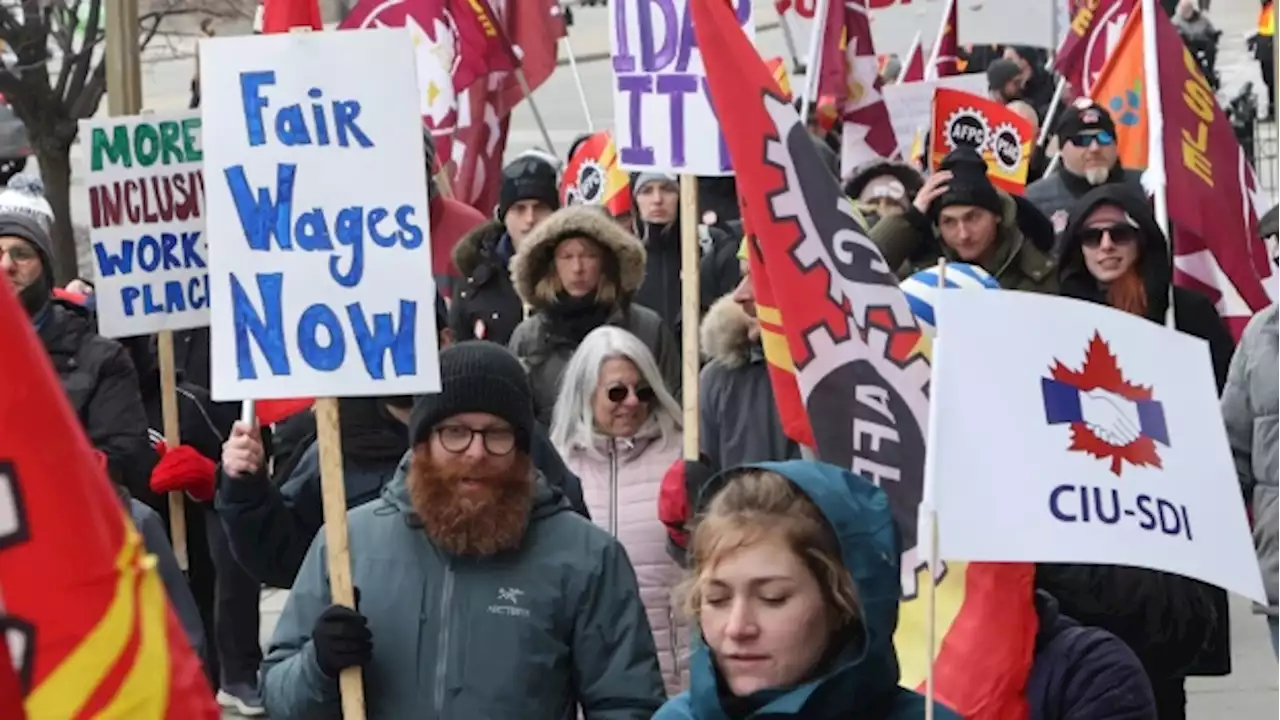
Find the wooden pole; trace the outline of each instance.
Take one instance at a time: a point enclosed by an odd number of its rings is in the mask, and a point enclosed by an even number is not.
[[[337,398],[318,398],[315,403],[315,411],[320,458],[324,525],[331,596],[333,603],[355,608],[350,558],[344,474],[339,426],[339,406]],[[351,667],[343,670],[339,678],[343,720],[365,720],[365,706],[361,667]]]
[[[157,350],[159,367],[163,425],[166,446],[171,449],[177,447],[181,442],[179,405],[176,393],[176,374],[173,331],[163,330],[158,335],[158,346]],[[171,492],[167,494],[169,514],[169,522],[171,541],[176,560],[183,571],[189,570],[189,559],[184,495],[180,492]]]
[[[699,427],[698,386],[700,365],[699,358],[700,290],[699,276],[700,250],[698,234],[698,218],[697,177],[692,175],[681,175],[680,181],[681,245],[682,321],[682,361],[683,455],[686,460],[696,461],[700,458],[698,433]]]
[[[929,545],[926,567],[928,582],[926,599],[928,663],[926,681],[926,703],[925,716],[926,720],[933,720],[935,716],[935,656],[937,644],[937,588],[936,567],[939,563],[938,554],[938,532],[936,510],[931,496],[923,499],[927,506],[918,521],[923,519],[928,525],[927,541]],[[944,256],[938,263],[937,286],[939,292],[934,301],[935,310],[941,299],[941,293],[945,291],[947,262]],[[939,334],[935,331],[935,343]]]

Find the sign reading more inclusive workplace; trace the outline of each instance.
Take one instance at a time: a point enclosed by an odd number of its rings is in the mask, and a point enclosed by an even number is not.
[[[422,128],[411,38],[404,29],[368,29],[357,32],[263,35],[202,40],[200,53],[208,178],[210,299],[212,306],[212,394],[218,400],[411,394],[439,391],[439,378]]]
[[[106,337],[128,337],[209,325],[208,281],[201,143],[201,120],[196,110],[173,113],[81,120],[79,136],[86,145],[83,170],[88,193],[99,332]]]
[[[651,170],[707,176],[732,175],[732,164],[708,94],[705,72],[693,32],[688,0],[615,0],[611,4],[612,52],[615,135],[622,169],[633,171]],[[735,0],[736,19],[748,37],[755,38],[752,0]]]

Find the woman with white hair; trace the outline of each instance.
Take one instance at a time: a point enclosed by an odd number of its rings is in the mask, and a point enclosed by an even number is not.
[[[681,409],[664,384],[651,350],[634,335],[617,327],[603,326],[587,334],[566,367],[553,415],[550,439],[571,470],[581,478],[584,496],[593,521],[620,540],[635,568],[642,598],[653,633],[667,692],[675,696],[686,686],[689,628],[676,626],[670,592],[681,580],[681,570],[666,552],[667,531],[658,516],[659,493],[664,472],[682,456]]]

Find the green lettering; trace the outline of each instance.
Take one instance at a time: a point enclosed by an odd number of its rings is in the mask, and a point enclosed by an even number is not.
[[[202,151],[197,145],[195,136],[201,127],[201,117],[197,117],[187,118],[182,121],[182,132],[184,155],[189,162],[202,162]]]
[[[103,159],[104,153],[109,164],[121,164],[125,167],[132,167],[132,160],[127,126],[114,126],[110,138],[104,128],[94,128],[92,135],[91,166],[94,172],[102,170],[105,166]]]
[[[182,163],[184,159],[178,144],[179,136],[181,131],[179,125],[173,121],[166,121],[161,123],[159,128],[162,147],[162,161],[166,166],[172,162]]]
[[[143,167],[149,167],[154,164],[160,155],[161,147],[159,133],[152,125],[145,123],[139,123],[134,130],[133,148],[135,157]]]

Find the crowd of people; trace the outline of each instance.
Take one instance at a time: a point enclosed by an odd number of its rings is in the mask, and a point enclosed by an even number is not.
[[[884,493],[850,471],[806,459],[781,427],[762,343],[751,273],[731,178],[701,180],[699,427],[686,429],[682,406],[681,214],[678,178],[656,172],[632,175],[624,197],[600,207],[569,204],[559,159],[529,151],[503,169],[499,203],[489,218],[430,187],[441,393],[430,395],[340,399],[340,417],[355,608],[330,601],[315,418],[305,411],[266,428],[239,420],[239,408],[209,400],[209,330],[176,334],[181,446],[165,447],[154,337],[113,341],[96,335],[91,282],[55,287],[51,209],[26,183],[0,193],[0,269],[26,309],[73,408],[161,567],[169,595],[223,705],[243,715],[302,720],[337,716],[341,671],[362,667],[370,718],[668,718],[922,718],[925,700],[900,686],[892,639],[898,611],[900,549]],[[1017,196],[994,187],[978,154],[959,148],[929,174],[909,163],[877,162],[842,179],[872,238],[901,280],[944,259],[980,267],[1004,289],[1056,294],[1107,305],[1163,324],[1170,306],[1178,329],[1208,341],[1244,503],[1250,507],[1270,604],[1262,608],[1275,646],[1277,627],[1277,325],[1274,305],[1255,316],[1237,347],[1208,297],[1173,285],[1168,245],[1138,182],[1139,170],[1118,163],[1115,123],[1105,107],[1081,99],[1053,112],[1057,162]],[[1025,692],[1031,718],[1185,718],[1185,678],[1231,672],[1226,593],[1181,576],[1115,565],[1042,565],[1033,598],[1040,623]],[[992,94],[1043,123],[1054,93],[1041,56],[1020,47],[970,55],[971,70],[987,72]],[[185,492],[190,571],[179,570],[166,536],[167,492]],[[261,587],[292,590],[264,657],[258,641]],[[699,459],[683,460],[683,434],[697,431]],[[815,145],[827,148],[830,132],[816,129]]]

